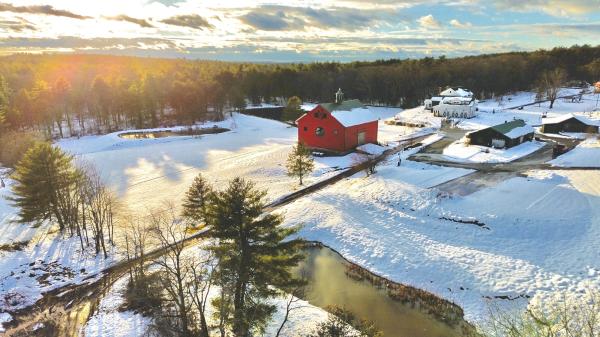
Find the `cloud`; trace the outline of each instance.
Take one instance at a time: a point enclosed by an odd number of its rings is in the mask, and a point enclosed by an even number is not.
[[[16,20],[0,20],[0,28],[7,30],[9,30],[15,32],[21,32],[25,30],[35,31],[36,27],[30,22],[26,20],[21,18],[17,18]]]
[[[11,4],[0,3],[0,12],[7,12],[22,13],[37,14],[66,17],[77,19],[88,19],[92,17],[79,15],[69,11],[64,10],[56,9],[52,6],[48,5],[22,6],[15,6]]]
[[[499,9],[513,11],[543,11],[549,15],[558,16],[582,15],[597,11],[600,5],[600,1],[596,0],[495,0],[494,3]]]
[[[301,20],[290,18],[282,11],[278,11],[275,13],[268,13],[250,12],[239,18],[242,22],[256,29],[268,31],[277,31],[297,29],[302,29],[303,25]]]
[[[327,29],[340,29],[350,31],[354,31],[374,26],[381,22],[391,21],[401,21],[394,11],[364,10],[357,11],[355,8],[333,7],[325,9],[317,9],[305,7],[280,6],[276,5],[265,5],[252,10],[245,14],[239,17],[242,22],[256,29],[268,31],[303,30],[308,27]]]
[[[119,21],[123,21],[133,23],[139,25],[140,27],[147,28],[153,28],[154,26],[144,19],[139,19],[135,18],[125,15],[117,15],[119,16],[110,17],[106,17],[107,19],[112,20]]]
[[[451,26],[463,29],[472,27],[472,24],[469,22],[462,22],[458,21],[460,20],[454,19],[449,22]]]
[[[428,14],[430,15],[423,16],[418,19],[417,20],[421,27],[428,29],[438,29],[442,28],[440,22],[436,20],[432,14]]]
[[[196,29],[212,29],[215,27],[206,20],[206,19],[200,16],[195,14],[189,15],[180,15],[161,20],[161,22],[170,25],[193,28]]]
[[[0,38],[0,48],[28,48],[51,49],[59,48],[77,50],[95,49],[99,50],[106,49],[119,49],[130,48],[153,49],[163,49],[167,48],[174,49],[178,48],[176,43],[167,39],[155,38],[83,38],[72,36],[63,36],[56,38]]]

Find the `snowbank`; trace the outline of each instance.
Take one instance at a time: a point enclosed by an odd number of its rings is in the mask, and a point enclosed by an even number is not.
[[[461,139],[451,144],[444,149],[443,152],[444,157],[449,160],[459,162],[486,163],[501,163],[513,161],[528,155],[538,150],[543,147],[545,143],[536,141],[526,142],[507,149],[496,149],[483,146],[465,144]]]
[[[600,168],[600,139],[588,139],[581,143],[570,151],[549,162],[554,166],[561,167],[595,167]]]

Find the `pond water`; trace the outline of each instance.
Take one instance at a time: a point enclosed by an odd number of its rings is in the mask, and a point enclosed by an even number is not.
[[[149,139],[169,137],[178,136],[191,136],[209,134],[214,134],[229,131],[229,129],[216,127],[210,128],[193,129],[173,130],[151,131],[137,131],[122,133],[119,134],[119,137],[126,139]]]
[[[347,276],[346,271],[349,264],[338,254],[331,249],[318,247],[310,247],[305,250],[307,257],[295,270],[296,275],[302,275],[308,278],[309,283],[304,298],[312,304],[323,308],[333,305],[345,308],[360,318],[372,321],[379,330],[383,332],[383,336],[390,337],[457,337],[462,335],[458,330],[418,310],[394,300],[389,297],[385,290],[379,289],[367,281],[356,280]]]

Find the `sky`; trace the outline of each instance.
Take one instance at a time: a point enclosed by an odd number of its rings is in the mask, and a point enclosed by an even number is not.
[[[436,57],[443,55],[450,57],[512,51],[523,51],[579,44],[600,45],[600,0],[444,0],[440,1],[392,0],[373,1],[369,0],[282,0],[278,1],[200,0],[30,0],[0,1],[0,54],[64,52],[93,53],[233,61],[264,62],[297,62],[374,60],[378,59]]]

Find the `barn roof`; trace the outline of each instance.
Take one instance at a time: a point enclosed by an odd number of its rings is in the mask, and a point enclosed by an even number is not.
[[[509,138],[514,139],[534,132],[533,127],[527,124],[521,119],[517,119],[512,121],[485,128],[467,133],[467,135],[473,134],[485,130],[492,129],[504,135]]]
[[[558,124],[573,118],[585,124],[595,126],[599,125],[600,124],[596,121],[591,120],[583,116],[570,113],[568,114],[563,115],[556,117],[549,118],[545,118],[542,120],[542,124]]]
[[[490,127],[498,132],[503,134],[509,138],[514,139],[534,132],[533,126],[527,125],[522,119],[519,119],[508,122]]]
[[[364,106],[360,101],[355,99],[356,100],[349,100],[338,103],[326,103],[320,104],[322,108],[330,112],[334,118],[336,118],[343,126],[348,127],[362,124],[378,120],[377,116],[372,113],[371,110]]]

